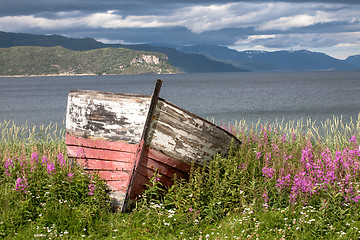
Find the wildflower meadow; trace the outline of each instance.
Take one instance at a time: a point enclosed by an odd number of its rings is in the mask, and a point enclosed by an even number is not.
[[[240,148],[232,148],[227,156],[216,155],[213,160],[201,167],[193,165],[188,181],[175,177],[173,186],[165,189],[158,180],[159,176],[155,175],[147,189],[138,200],[134,209],[128,213],[112,213],[107,187],[96,174],[87,174],[73,161],[67,158],[63,131],[54,125],[35,127],[19,126],[7,121],[0,123],[1,138],[0,147],[0,238],[11,239],[274,239],[358,239],[360,235],[360,118],[345,124],[340,118],[334,118],[322,123],[316,123],[309,120],[270,123],[262,122],[248,124],[243,120],[232,125],[221,125],[242,141]]]

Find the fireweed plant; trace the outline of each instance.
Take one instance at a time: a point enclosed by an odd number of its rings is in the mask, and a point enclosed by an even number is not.
[[[90,234],[89,230],[103,214],[109,212],[110,204],[106,187],[96,174],[89,175],[76,165],[70,164],[66,156],[64,141],[42,140],[43,136],[27,134],[27,139],[20,139],[10,130],[18,128],[14,126],[10,127],[7,124],[7,128],[3,130],[0,157],[0,233],[0,237],[31,239],[35,237],[65,237],[78,234],[85,236]],[[25,237],[17,233],[25,230]],[[9,133],[13,134],[10,139]]]
[[[222,126],[238,137],[242,142],[240,149],[231,149],[230,154],[224,157],[218,155],[205,166],[192,169],[189,183],[175,178],[175,184],[162,196],[158,181],[154,181],[140,202],[136,211],[148,216],[142,223],[151,234],[157,234],[160,225],[170,233],[176,229],[177,238],[195,236],[202,238],[221,239],[226,238],[249,239],[316,239],[321,238],[336,239],[340,237],[351,239],[360,236],[360,219],[359,215],[360,197],[360,121],[344,125],[341,120],[335,118],[333,122],[329,121],[322,125],[331,127],[319,129],[313,122],[261,123],[250,126],[243,121],[233,126]],[[150,221],[157,218],[156,224]],[[153,192],[157,189],[158,195]]]
[[[67,160],[63,140],[53,142],[49,140],[42,143],[25,141],[15,147],[8,142],[1,145],[1,206],[7,211],[1,211],[0,232],[5,236],[30,238],[113,239],[288,239],[357,239],[360,235],[360,218],[359,213],[360,201],[360,120],[344,124],[341,119],[335,118],[319,124],[309,121],[297,121],[249,124],[244,120],[232,125],[221,126],[230,131],[243,142],[239,149],[232,148],[227,156],[216,155],[213,160],[201,167],[193,165],[188,182],[175,177],[173,186],[166,189],[161,185],[161,175],[155,174],[145,192],[140,196],[133,211],[125,214],[106,211],[108,202],[100,183],[95,176],[84,175],[82,171],[70,165]]]

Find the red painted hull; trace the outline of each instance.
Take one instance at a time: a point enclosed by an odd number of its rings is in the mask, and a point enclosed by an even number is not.
[[[157,80],[153,95],[151,96],[80,90],[69,92],[66,119],[66,143],[68,147],[68,156],[77,159],[78,163],[90,172],[98,172],[107,183],[111,190],[110,196],[113,200],[114,205],[123,211],[127,209],[126,203],[128,199],[134,199],[143,192],[156,171],[161,175],[160,180],[164,186],[172,185],[174,176],[187,179],[190,171],[190,164],[201,166],[213,159],[214,154],[227,154],[231,143],[235,147],[242,144],[236,137],[210,122],[205,120],[158,97],[162,80]]]
[[[66,134],[67,153],[70,158],[75,158],[80,165],[87,171],[92,172],[98,172],[101,178],[106,181],[111,191],[122,196],[129,195],[130,199],[134,199],[138,196],[142,194],[156,170],[160,175],[160,182],[165,186],[169,186],[173,184],[173,179],[175,175],[181,178],[188,179],[190,170],[190,165],[167,156],[160,152],[145,146],[143,150],[143,154],[139,162],[139,169],[134,177],[134,181],[130,189],[130,180],[136,157],[136,152],[139,148],[139,144],[131,144],[120,142],[112,142],[101,140],[93,140],[74,136]],[[131,189],[129,193],[126,192]]]

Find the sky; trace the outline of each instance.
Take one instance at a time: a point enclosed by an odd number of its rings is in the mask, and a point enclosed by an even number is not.
[[[280,50],[307,50],[325,53],[339,59],[344,59],[349,56],[360,54],[360,0],[319,0],[307,1],[293,0],[279,1],[275,0],[267,1],[256,0],[230,1],[215,0],[209,1],[199,0],[30,0],[0,0],[0,31],[39,34],[56,34],[77,38],[90,37],[105,43],[124,43],[128,44],[149,43],[157,43],[175,45],[190,45],[201,44],[226,46],[240,51],[251,50],[275,51]]]

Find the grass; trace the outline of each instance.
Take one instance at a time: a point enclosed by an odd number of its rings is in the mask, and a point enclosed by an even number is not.
[[[300,121],[248,124],[244,119],[233,126],[223,126],[238,137],[243,143],[239,149],[232,149],[228,156],[214,156],[214,160],[200,168],[192,167],[189,183],[175,178],[175,185],[164,190],[155,176],[132,212],[123,214],[111,212],[106,187],[96,175],[85,174],[81,169],[68,162],[63,136],[64,132],[53,125],[31,128],[24,126],[18,126],[6,121],[0,124],[1,139],[0,146],[0,237],[11,239],[160,239],[357,239],[360,234],[359,202],[360,198],[360,118],[353,122],[345,123],[339,117],[320,124],[309,121]]]

